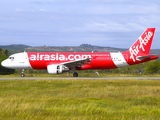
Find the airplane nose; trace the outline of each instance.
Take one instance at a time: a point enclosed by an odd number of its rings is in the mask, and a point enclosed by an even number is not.
[[[8,61],[7,60],[3,60],[1,63],[1,65],[4,67],[8,67],[6,68],[10,67]]]
[[[1,64],[4,68],[6,66],[5,61],[2,61]]]

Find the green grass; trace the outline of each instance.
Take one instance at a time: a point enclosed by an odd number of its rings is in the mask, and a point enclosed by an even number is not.
[[[160,81],[156,80],[2,80],[0,83],[0,119],[13,120],[45,120],[102,120],[150,120],[159,120],[160,116]]]

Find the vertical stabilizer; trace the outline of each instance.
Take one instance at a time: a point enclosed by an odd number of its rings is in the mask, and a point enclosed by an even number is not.
[[[152,42],[155,30],[155,28],[147,28],[145,31],[139,38],[130,48],[127,52],[129,52],[130,56],[129,54],[130,58],[128,59],[131,59],[135,62],[137,56],[142,56],[147,55],[149,54]]]

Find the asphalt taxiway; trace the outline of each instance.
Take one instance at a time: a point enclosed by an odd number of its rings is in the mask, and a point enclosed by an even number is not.
[[[130,80],[130,79],[145,80],[160,80],[160,77],[22,77],[24,78],[20,77],[0,77],[0,80],[69,80],[67,79],[72,80],[117,80],[124,79],[122,80],[126,79]]]

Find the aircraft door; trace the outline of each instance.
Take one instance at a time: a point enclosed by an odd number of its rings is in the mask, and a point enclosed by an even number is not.
[[[27,53],[22,53],[19,60],[19,66],[20,64],[21,68],[26,69],[31,69],[31,67],[29,63]]]
[[[24,56],[20,56],[19,63],[20,66],[23,67],[25,63],[25,57]]]

